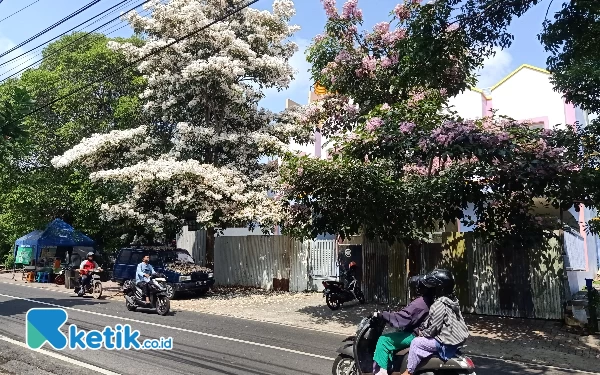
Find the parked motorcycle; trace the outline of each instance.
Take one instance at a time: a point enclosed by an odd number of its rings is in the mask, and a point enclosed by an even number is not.
[[[169,313],[170,307],[170,301],[166,294],[166,278],[161,274],[155,274],[150,277],[150,281],[148,283],[150,291],[150,296],[149,294],[150,304],[146,303],[144,292],[133,280],[127,280],[123,285],[123,290],[126,302],[126,306],[129,311],[135,311],[138,307],[155,309],[158,314],[163,316]]]
[[[343,283],[338,281],[322,281],[324,288],[323,294],[325,298],[327,306],[332,310],[338,310],[343,303],[349,302],[357,299],[361,304],[365,303],[365,297],[357,282],[357,278],[353,278],[347,289]]]
[[[334,362],[332,370],[332,375],[372,375],[373,367],[373,358],[377,341],[384,331],[386,324],[385,320],[379,317],[370,316],[362,320],[358,327],[356,335],[345,339],[341,347],[337,349],[338,355]],[[475,365],[470,358],[461,354],[459,350],[456,357],[445,362],[436,355],[423,360],[416,369],[414,375],[475,375]],[[391,375],[400,375],[406,371],[409,348],[396,352],[392,366]]]
[[[84,292],[92,295],[94,299],[99,299],[102,295],[103,289],[99,274],[100,270],[96,269],[88,271],[92,278],[92,281],[88,284]],[[74,293],[78,294],[81,288],[81,277],[76,278],[76,284],[74,288]]]

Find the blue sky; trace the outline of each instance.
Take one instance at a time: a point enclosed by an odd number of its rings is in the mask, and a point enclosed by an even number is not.
[[[520,65],[525,63],[545,68],[546,54],[536,38],[549,6],[549,18],[561,6],[562,1],[543,0],[540,4],[530,11],[524,16],[514,21],[510,31],[516,36],[513,45],[507,50],[498,52],[495,57],[489,60],[481,73],[479,88],[491,86]],[[271,110],[278,111],[284,109],[286,97],[302,104],[307,102],[309,88],[311,84],[307,71],[308,65],[304,59],[303,51],[315,35],[322,32],[326,19],[319,0],[294,0],[298,12],[292,21],[302,27],[295,37],[295,41],[300,45],[301,51],[293,58],[292,63],[298,72],[295,80],[287,91],[280,92],[270,91],[262,104]],[[40,0],[30,7],[0,23],[0,53],[25,40],[85,5],[92,0]],[[0,59],[1,63],[30,49],[75,26],[102,11],[120,2],[120,0],[101,0],[98,4],[20,49]],[[365,26],[370,27],[376,23],[388,19],[388,14],[400,0],[359,0],[359,4],[363,10],[365,19]],[[0,5],[0,19],[1,19],[35,0],[4,0]],[[26,63],[20,67],[27,66],[27,60],[36,57],[36,51],[14,62],[0,67],[0,79],[4,79],[3,73],[19,64]],[[272,0],[260,0],[256,7],[263,9],[271,9]],[[113,36],[129,36],[132,30],[126,27],[110,35]],[[117,15],[112,13],[110,16],[85,30],[89,31]],[[123,10],[128,9],[139,1],[132,1]],[[125,24],[121,23],[110,31]],[[344,0],[338,0],[340,7]]]

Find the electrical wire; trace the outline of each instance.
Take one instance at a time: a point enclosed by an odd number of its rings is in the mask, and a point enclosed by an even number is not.
[[[221,16],[216,18],[207,24],[149,53],[125,65],[111,73],[89,83],[81,86],[43,105],[36,108],[15,120],[15,122],[21,121],[25,118],[53,105],[60,101],[65,99],[95,84],[105,81],[111,77],[127,69],[136,65],[151,56],[158,54],[174,45],[199,33],[220,22],[221,22],[258,2],[260,0],[251,0],[246,3],[235,8],[225,13]]]
[[[0,63],[0,67],[20,58],[21,57],[28,54],[33,51],[36,50],[65,35],[85,24],[98,17],[105,13],[110,11],[117,7],[121,7],[125,3],[133,1],[131,0],[124,0],[119,3],[110,8],[109,8],[74,27],[64,32],[41,44],[9,60]]]
[[[41,0],[38,0],[34,1],[28,5],[20,9],[13,13],[2,19],[0,19],[0,22],[2,22],[7,19],[22,11],[27,8],[40,1]]]
[[[72,18],[100,2],[102,0],[94,0],[78,10],[66,17],[52,25],[44,30],[24,41],[4,52],[0,54],[0,57],[6,56],[8,54],[12,52],[34,40]]]
[[[100,29],[113,22],[121,18],[121,14],[94,29],[79,37],[70,42],[48,55],[37,60],[31,64],[21,69],[7,77],[2,79],[0,82],[1,83],[13,77],[26,70],[33,67],[45,59],[55,55],[66,49],[82,39],[87,37]],[[146,0],[140,3],[129,9],[126,13],[136,9],[140,6],[145,4],[153,0]],[[14,69],[17,67],[15,67],[4,73],[2,76]],[[23,63],[17,66],[23,65]],[[27,60],[30,61],[31,59]]]

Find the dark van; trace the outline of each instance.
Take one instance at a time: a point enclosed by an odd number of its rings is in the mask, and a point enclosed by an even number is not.
[[[204,295],[214,283],[213,271],[207,268],[196,265],[192,257],[186,249],[170,249],[122,248],[118,254],[114,266],[112,280],[122,284],[127,280],[135,280],[137,265],[142,262],[143,255],[150,255],[150,263],[156,271],[164,274],[167,280],[167,295],[169,299],[174,299],[179,292],[189,292],[198,295]]]

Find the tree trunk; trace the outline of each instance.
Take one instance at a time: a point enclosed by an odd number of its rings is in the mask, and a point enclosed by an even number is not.
[[[215,233],[216,233],[215,229],[211,227],[206,230],[206,260],[205,258],[206,263],[206,267],[210,268],[214,270],[214,253],[215,237]]]

